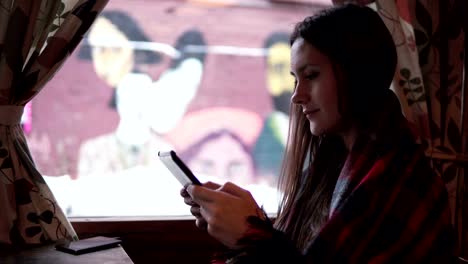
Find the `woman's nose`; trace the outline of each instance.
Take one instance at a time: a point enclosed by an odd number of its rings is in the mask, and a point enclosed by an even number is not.
[[[295,90],[291,98],[291,102],[295,104],[306,104],[308,100],[309,97],[307,93],[304,92],[304,89],[300,89],[302,88],[298,85],[297,85]]]

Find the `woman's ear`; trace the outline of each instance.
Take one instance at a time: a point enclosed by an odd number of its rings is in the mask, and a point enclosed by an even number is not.
[[[347,109],[349,109],[350,100],[349,96],[350,92],[350,87],[348,87],[349,83],[349,79],[345,71],[345,69],[343,65],[338,63],[333,63],[332,65],[332,69],[334,73],[336,79],[337,89],[337,94],[338,110],[342,117],[345,117],[347,112],[348,112]]]

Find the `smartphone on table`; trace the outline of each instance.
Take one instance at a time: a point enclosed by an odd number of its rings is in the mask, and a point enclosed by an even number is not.
[[[190,184],[201,185],[201,183],[184,162],[179,158],[174,150],[168,151],[159,151],[158,154],[159,157],[162,162],[176,178],[184,187]]]
[[[66,241],[57,243],[55,246],[56,249],[63,252],[75,255],[79,255],[98,251],[111,248],[120,245],[122,241],[119,238],[113,237],[96,236],[91,238],[83,239],[76,241]]]

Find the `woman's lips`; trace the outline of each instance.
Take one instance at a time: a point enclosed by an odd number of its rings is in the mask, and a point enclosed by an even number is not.
[[[307,110],[303,111],[307,118],[309,119],[315,114],[321,110],[319,109],[316,109],[312,110]]]

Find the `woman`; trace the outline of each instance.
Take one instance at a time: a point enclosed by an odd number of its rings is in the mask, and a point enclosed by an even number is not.
[[[283,163],[280,186],[284,195],[276,222],[271,226],[249,193],[233,184],[218,185],[211,183],[200,186],[189,185],[182,195],[190,206],[199,227],[207,227],[207,232],[231,249],[228,259],[229,263],[447,263],[454,262],[455,239],[451,224],[447,193],[442,182],[432,171],[421,146],[417,144],[401,111],[397,98],[389,89],[396,66],[396,53],[392,38],[377,13],[366,7],[345,5],[326,10],[297,24],[291,36],[291,72],[295,79],[295,89],[292,99],[291,117],[288,142]]]

